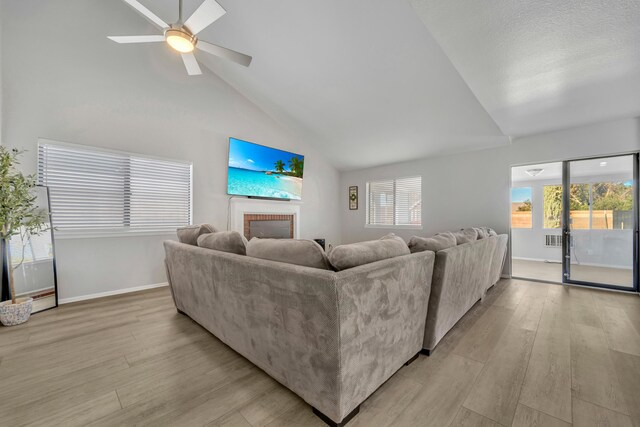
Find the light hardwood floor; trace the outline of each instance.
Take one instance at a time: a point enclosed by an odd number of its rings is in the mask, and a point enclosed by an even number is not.
[[[571,278],[576,281],[584,281],[605,284],[615,285],[632,289],[633,287],[633,269],[603,267],[584,265],[571,264]],[[550,262],[516,259],[512,259],[512,275],[519,278],[541,280],[556,283],[562,282],[562,264],[559,262]]]
[[[640,427],[640,300],[639,296],[513,280],[503,280],[451,330],[430,358],[423,356],[400,371],[367,400],[349,426],[626,426]],[[68,305],[33,316],[26,325],[0,329],[0,425],[63,425],[286,426],[324,426],[307,404],[183,315],[176,314],[167,288]]]

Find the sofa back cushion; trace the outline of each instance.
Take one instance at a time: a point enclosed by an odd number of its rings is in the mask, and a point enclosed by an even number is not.
[[[253,237],[248,243],[246,254],[251,257],[258,258],[309,267],[330,270],[331,265],[325,252],[319,244],[312,240],[294,239],[262,239]]]
[[[177,228],[177,235],[179,242],[196,246],[198,237],[203,234],[212,233],[216,232],[217,230],[213,225],[207,224],[202,224],[198,225],[194,225],[183,227]]]
[[[457,245],[456,237],[450,232],[443,232],[445,233],[440,233],[432,237],[426,238],[417,236],[413,236],[410,240],[408,245],[411,253],[426,251],[430,251],[437,252]]]
[[[332,249],[329,254],[329,260],[335,269],[339,271],[382,260],[399,256],[410,254],[410,250],[403,239],[393,234],[389,234],[377,240],[337,246]]]
[[[217,232],[200,235],[197,240],[197,245],[200,247],[241,255],[246,255],[247,239],[236,231],[220,231],[222,232]]]
[[[460,231],[452,233],[456,239],[457,245],[472,242],[478,239],[478,235],[477,231],[473,228],[467,228]]]

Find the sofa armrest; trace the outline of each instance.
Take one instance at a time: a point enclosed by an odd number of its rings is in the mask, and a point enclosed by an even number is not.
[[[424,349],[433,350],[437,344],[445,335],[476,302],[483,297],[486,291],[490,271],[491,261],[496,242],[496,238],[486,238],[436,252],[436,257],[430,301],[424,340]]]
[[[340,392],[340,406],[342,414],[348,414],[381,385],[407,361],[421,350],[430,293],[435,254],[429,251],[393,258],[342,271],[337,274],[337,284],[340,330],[340,373],[342,388]]]

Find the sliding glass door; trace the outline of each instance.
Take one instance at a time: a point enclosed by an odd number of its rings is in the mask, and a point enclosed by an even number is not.
[[[637,290],[637,232],[638,228],[637,195],[637,154],[563,162],[563,207],[562,212],[563,222],[563,282],[626,290]]]
[[[561,227],[562,215],[562,196],[563,166],[562,162],[555,162],[513,167],[511,175],[511,238],[512,276],[517,278],[562,283],[562,231]]]

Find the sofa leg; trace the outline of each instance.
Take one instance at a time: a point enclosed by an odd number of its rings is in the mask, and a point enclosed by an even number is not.
[[[433,350],[427,349],[425,349],[423,348],[420,353],[427,356],[430,356]]]
[[[419,357],[420,353],[421,352],[418,352],[405,363],[404,366],[408,366],[409,365],[413,362]]]
[[[343,419],[340,423],[337,423],[331,419],[314,407],[313,408],[313,413],[317,416],[323,421],[330,426],[335,427],[343,427],[353,418],[359,413],[360,405],[359,405],[346,416]]]

